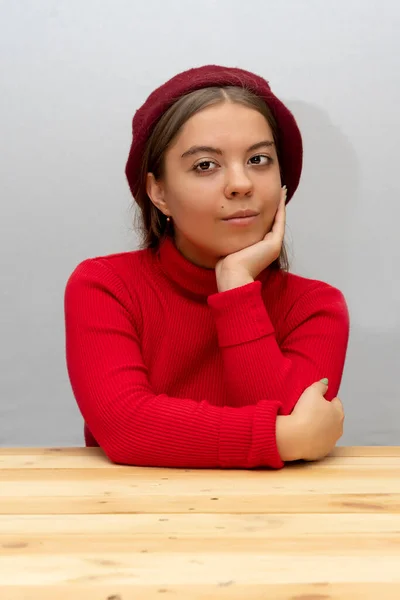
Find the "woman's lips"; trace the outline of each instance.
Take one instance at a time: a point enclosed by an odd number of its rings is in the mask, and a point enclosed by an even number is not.
[[[242,217],[235,217],[227,219],[223,219],[223,223],[224,222],[228,224],[236,226],[247,226],[251,224],[256,220],[259,215],[256,214],[254,215]]]

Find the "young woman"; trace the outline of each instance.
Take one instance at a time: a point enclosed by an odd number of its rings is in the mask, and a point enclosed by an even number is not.
[[[344,414],[338,394],[348,341],[349,325],[346,303],[341,293],[327,284],[289,274],[284,246],[285,207],[298,186],[302,164],[302,141],[295,119],[261,77],[241,69],[205,66],[179,74],[154,91],[133,117],[133,141],[125,170],[131,191],[138,205],[144,231],[144,249],[86,260],[78,266],[67,283],[65,300],[67,365],[74,394],[84,419],[86,445],[102,447],[111,461],[124,464],[171,467],[229,468],[282,467],[286,461],[319,459],[331,452],[342,433]]]

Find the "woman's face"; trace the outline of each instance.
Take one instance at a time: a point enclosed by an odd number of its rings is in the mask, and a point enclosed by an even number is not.
[[[165,154],[164,175],[157,182],[152,174],[148,175],[147,191],[154,204],[173,221],[176,245],[184,256],[199,266],[214,268],[220,258],[260,241],[271,229],[280,199],[281,187],[280,171],[271,129],[265,118],[257,111],[240,104],[226,102],[204,109],[189,119]],[[244,211],[251,211],[253,216],[244,218]],[[233,218],[236,212],[239,218]]]

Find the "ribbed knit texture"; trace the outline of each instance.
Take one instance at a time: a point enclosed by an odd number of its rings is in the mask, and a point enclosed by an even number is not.
[[[276,445],[275,428],[277,414],[289,415],[305,387],[324,377],[330,380],[328,400],[337,395],[342,375],[349,333],[348,311],[342,293],[327,284],[268,269],[253,283],[218,294],[214,270],[201,269],[187,261],[168,238],[158,251],[144,250],[85,260],[72,274],[66,287],[65,302],[67,366],[74,395],[85,422],[86,445],[100,445],[112,461],[124,464],[169,467],[230,468],[283,467]]]

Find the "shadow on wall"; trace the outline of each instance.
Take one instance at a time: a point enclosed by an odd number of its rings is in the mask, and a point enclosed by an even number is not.
[[[356,213],[359,191],[359,172],[356,154],[350,142],[337,126],[333,124],[326,112],[317,107],[301,102],[287,103],[296,118],[302,132],[304,147],[304,158],[302,179],[298,190],[288,208],[289,245],[293,253],[293,270],[308,276],[319,278],[323,280],[329,279],[330,283],[344,289],[350,280],[350,268],[349,257],[352,251],[353,237],[352,233],[357,217]]]
[[[343,291],[349,306],[351,321],[351,329],[348,353],[340,394],[345,405],[346,417],[345,434],[340,443],[359,445],[400,445],[400,397],[396,383],[400,351],[400,332],[394,327],[384,327],[381,316],[385,309],[385,297],[392,292],[391,287],[383,287],[367,308],[369,318],[357,314],[365,304],[366,283],[364,279],[367,271],[373,274],[373,269],[360,268],[359,262],[363,254],[357,246],[368,234],[360,230],[363,224],[360,217],[360,175],[356,153],[348,138],[330,119],[327,113],[315,106],[296,101],[287,103],[297,120],[303,135],[304,145],[304,168],[300,187],[288,208],[288,239],[289,251],[292,256],[292,270],[305,276],[329,282]],[[381,286],[377,279],[375,288]]]

